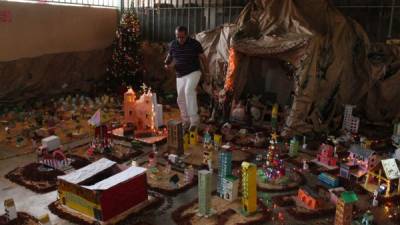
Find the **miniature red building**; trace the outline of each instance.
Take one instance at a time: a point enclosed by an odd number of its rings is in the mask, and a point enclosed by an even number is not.
[[[338,160],[339,159],[334,156],[334,147],[330,145],[326,144],[322,144],[320,147],[320,152],[321,153],[317,154],[317,161],[323,164],[330,166],[336,166]]]
[[[67,208],[74,210],[82,214],[97,220],[98,221],[107,221],[120,215],[126,211],[148,200],[146,169],[141,167],[133,167],[123,168],[114,162],[103,158],[87,166],[63,176],[58,176],[58,197],[62,205]]]

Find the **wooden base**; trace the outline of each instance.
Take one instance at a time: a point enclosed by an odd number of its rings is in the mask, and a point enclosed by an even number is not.
[[[149,195],[148,200],[141,203],[112,218],[107,221],[99,221],[94,219],[79,212],[69,208],[56,201],[50,204],[49,207],[50,211],[54,214],[73,223],[83,225],[112,225],[120,223],[129,218],[135,216],[145,210],[153,207],[157,207],[163,200],[162,198],[151,196]]]

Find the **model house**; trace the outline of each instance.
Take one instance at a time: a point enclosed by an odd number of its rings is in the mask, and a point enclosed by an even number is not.
[[[87,166],[63,176],[58,177],[58,199],[63,206],[81,213],[98,221],[107,221],[138,205],[143,202],[148,200],[148,196],[146,178],[146,169],[141,167],[131,167],[123,169],[113,161],[103,158]]]
[[[308,186],[304,186],[304,187],[299,188],[297,196],[298,200],[299,200],[307,207],[311,209],[316,209],[320,206],[321,202],[321,200],[318,194],[312,189]]]
[[[372,193],[376,190],[380,190],[385,197],[389,197],[397,195],[400,195],[400,172],[399,168],[400,162],[392,158],[390,159],[381,160],[377,166],[372,169],[368,171],[363,187],[367,190]]]
[[[340,165],[340,176],[347,178],[349,178],[353,176],[357,179],[365,175],[368,171],[369,170],[375,167],[379,162],[376,152],[370,149],[365,149],[363,148],[359,145],[352,145],[349,150],[349,154],[347,162]]]
[[[238,197],[239,181],[238,177],[232,176],[233,175],[229,175],[222,179],[222,189],[221,193],[222,193],[220,196],[225,199],[229,201],[233,201],[237,199]]]
[[[316,162],[325,166],[332,167],[336,167],[338,160],[339,159],[335,156],[334,147],[331,145],[323,143],[320,147],[320,151],[317,155]]]

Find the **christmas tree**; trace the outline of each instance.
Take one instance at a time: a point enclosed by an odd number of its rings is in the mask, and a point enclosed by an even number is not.
[[[140,24],[135,12],[131,9],[124,12],[121,18],[120,24],[117,26],[116,37],[113,43],[113,51],[111,61],[107,68],[107,74],[106,81],[107,91],[118,91],[123,92],[128,85],[136,89],[142,84],[143,62],[140,47],[141,47],[140,34]]]

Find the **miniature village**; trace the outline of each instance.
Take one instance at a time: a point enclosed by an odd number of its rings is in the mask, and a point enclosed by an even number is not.
[[[4,99],[0,88],[0,225],[115,225],[173,225],[400,225],[400,111],[398,99],[400,92],[400,41],[392,40],[384,45],[374,45],[362,28],[326,0],[304,6],[293,0],[263,0],[245,2],[237,21],[189,34],[200,44],[198,68],[203,72],[198,85],[188,94],[189,84],[182,88],[182,81],[198,71],[180,77],[175,57],[169,64],[168,59],[174,52],[174,45],[148,44],[139,38],[142,26],[138,14],[159,16],[160,12],[142,11],[133,4],[118,13],[118,20],[110,58],[105,77],[92,83],[89,91],[71,88],[84,78],[62,85],[62,90],[53,92],[51,87],[31,98]],[[188,34],[187,28],[180,26],[175,29],[179,52],[183,51],[179,41],[181,32]],[[33,95],[41,88],[33,86],[15,88]],[[149,76],[155,70],[164,77],[161,81]],[[144,55],[149,48],[154,48],[157,56]],[[153,2],[155,7],[161,10],[165,4]],[[0,9],[0,23],[4,23],[4,14]],[[311,21],[310,12],[320,19]],[[177,70],[170,70],[170,64]]]
[[[36,221],[27,224],[37,224],[41,221],[50,221],[50,213],[75,224],[115,224],[141,214],[143,210],[156,210],[164,204],[165,198],[173,198],[191,190],[192,200],[180,206],[170,214],[171,220],[178,224],[297,224],[290,221],[306,221],[310,224],[317,221],[327,224],[396,224],[400,217],[400,182],[398,138],[400,134],[400,123],[394,123],[392,136],[375,138],[363,136],[360,127],[360,120],[352,114],[353,106],[345,106],[342,125],[337,135],[301,136],[284,137],[277,134],[283,124],[276,115],[281,113],[277,104],[271,105],[271,117],[262,121],[263,125],[255,131],[237,120],[250,116],[243,110],[243,118],[237,115],[234,121],[220,124],[206,120],[195,130],[186,129],[180,120],[178,110],[170,107],[163,111],[163,105],[157,103],[156,93],[143,84],[140,98],[130,87],[121,98],[104,96],[92,100],[81,96],[71,96],[39,106],[31,111],[17,114],[9,112],[2,115],[3,126],[2,143],[22,154],[34,153],[36,160],[26,165],[18,166],[7,173],[4,178],[39,194],[55,191],[57,194],[48,206],[49,213],[44,215],[40,220],[18,210],[12,195],[4,201],[4,221],[19,219]],[[243,139],[249,139],[249,145],[237,142]],[[33,120],[29,120],[28,114],[38,114]]]

